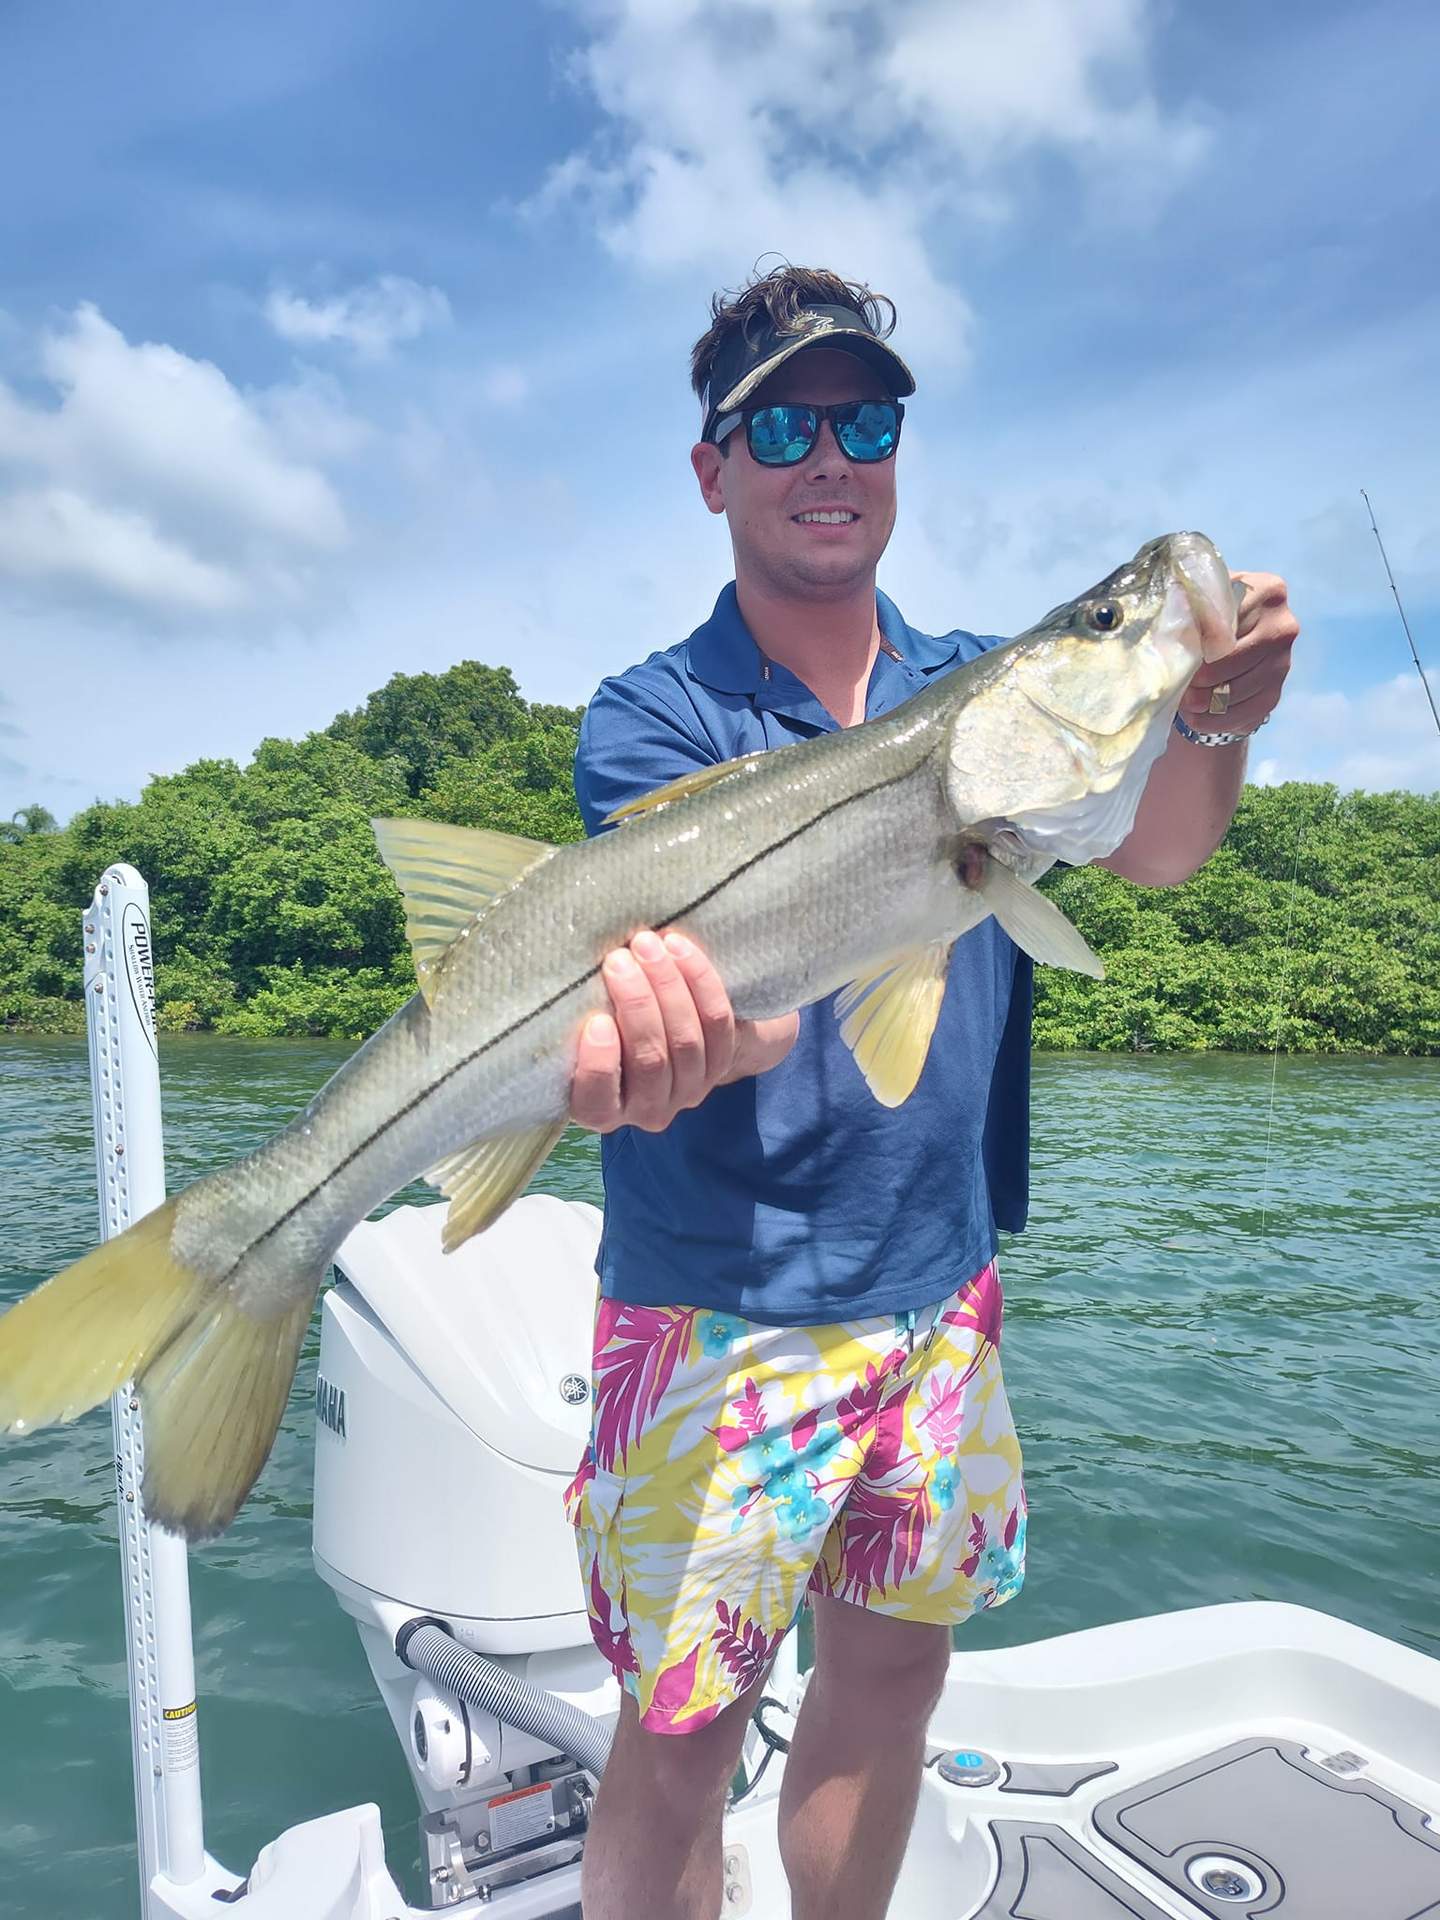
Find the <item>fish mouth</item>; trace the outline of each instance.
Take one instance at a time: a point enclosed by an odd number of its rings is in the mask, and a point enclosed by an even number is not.
[[[1202,662],[1220,657],[1234,648],[1236,599],[1228,571],[1213,544],[1202,535],[1174,535],[1162,604],[1141,649],[1148,662],[1149,696],[1156,700],[1179,694]]]
[[[1235,637],[1235,597],[1230,576],[1217,550],[1203,534],[1180,534],[1173,537],[1172,560],[1175,578],[1190,610],[1201,659],[1216,659],[1233,648]],[[1171,636],[1181,638],[1170,622]]]

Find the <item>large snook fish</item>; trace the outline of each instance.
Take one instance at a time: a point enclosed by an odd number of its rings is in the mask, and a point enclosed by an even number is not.
[[[643,928],[681,927],[711,955],[741,1017],[775,1016],[835,992],[844,1037],[877,1098],[894,1106],[909,1094],[924,1063],[954,941],[990,914],[1037,959],[1100,972],[1081,936],[1030,883],[1057,859],[1080,864],[1113,850],[1125,836],[1185,685],[1202,659],[1233,642],[1234,606],[1228,572],[1208,539],[1183,533],[1153,541],[1097,587],[877,721],[700,772],[630,807],[621,830],[564,848],[412,820],[376,822],[379,845],[403,892],[421,990],[354,1054],[299,1117],[246,1159],[201,1181],[28,1296],[0,1320],[0,1431],[72,1419],[133,1378],[144,1399],[147,1463],[142,1497],[151,1518],[194,1539],[224,1529],[246,1496],[273,1443],[319,1283],[344,1234],[397,1188],[423,1172],[451,1199],[445,1240],[453,1248],[497,1216],[545,1160],[565,1123],[579,1027],[608,1000],[599,969],[605,953]]]

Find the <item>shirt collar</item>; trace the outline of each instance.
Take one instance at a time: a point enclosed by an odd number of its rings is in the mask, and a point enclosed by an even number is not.
[[[733,580],[722,589],[709,620],[696,629],[687,642],[687,666],[692,677],[716,692],[747,695],[759,706],[832,725],[833,721],[800,681],[783,667],[767,665],[743,620]],[[936,640],[911,630],[888,595],[876,591],[877,619],[883,641],[871,677],[866,713],[884,711],[918,689],[928,675],[955,658],[959,643],[952,639]]]
[[[687,644],[687,665],[691,676],[716,692],[754,694],[761,684],[761,662],[759,652],[740,613],[734,581],[723,587],[710,618],[692,633]]]

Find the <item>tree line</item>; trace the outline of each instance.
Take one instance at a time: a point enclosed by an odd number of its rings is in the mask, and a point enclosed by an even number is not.
[[[158,1021],[163,1030],[362,1038],[415,991],[399,896],[375,849],[370,817],[410,814],[561,842],[582,837],[570,776],[580,710],[524,701],[509,670],[466,661],[441,674],[396,675],[361,706],[300,741],[265,739],[247,766],[211,759],[149,782],[137,802],[95,803],[61,829],[42,807],[28,807],[0,826],[0,1025],[26,1031],[83,1031],[79,917],[104,866],[121,859],[139,868],[151,887]],[[1222,848],[1179,888],[1142,889],[1095,867],[1051,874],[1042,884],[1106,961],[1105,982],[1044,968],[1037,975],[1035,1042],[1043,1048],[1440,1053],[1440,795],[1341,793],[1329,785],[1295,783],[1247,790]]]

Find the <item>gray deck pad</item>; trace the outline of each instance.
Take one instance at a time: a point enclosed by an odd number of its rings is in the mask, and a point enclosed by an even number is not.
[[[1010,1762],[1005,1765],[1005,1777],[999,1788],[1000,1793],[1067,1797],[1088,1782],[1118,1769],[1115,1760],[1075,1764]]]
[[[1253,1738],[1200,1758],[1099,1803],[1093,1815],[1097,1830],[1149,1872],[1216,1920],[1360,1920],[1440,1920],[1440,1835],[1428,1828],[1424,1812],[1364,1778],[1343,1779],[1307,1759],[1297,1742]],[[1248,1869],[1261,1883],[1260,1891],[1224,1897],[1197,1884],[1188,1869],[1202,1861],[1235,1861],[1239,1881]]]
[[[1168,1916],[1124,1881],[1063,1829],[1038,1823],[1002,1820],[989,1823],[1001,1857],[996,1886],[973,1920],[1168,1920]]]

